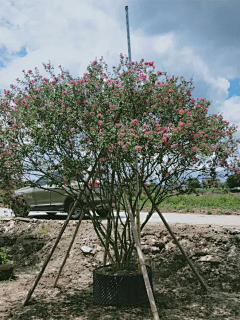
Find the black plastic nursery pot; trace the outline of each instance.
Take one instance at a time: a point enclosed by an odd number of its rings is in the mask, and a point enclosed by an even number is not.
[[[11,276],[12,278],[14,268],[13,264],[0,264],[0,281],[2,280],[6,280],[10,278]]]
[[[143,277],[144,276],[136,271],[128,271],[124,273],[124,275],[119,274],[110,269],[111,266],[106,266],[104,267],[99,267],[93,271],[93,303],[98,305],[105,306],[135,306],[146,303],[148,302],[148,298]],[[147,270],[149,278],[152,287],[153,289],[152,280],[152,272],[151,268],[147,265]]]

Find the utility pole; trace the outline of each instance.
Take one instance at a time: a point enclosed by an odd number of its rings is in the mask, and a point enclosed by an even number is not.
[[[140,217],[139,198],[139,184],[138,165],[138,161],[137,152],[136,155],[135,161],[136,177],[136,220],[138,235],[140,241]],[[131,49],[130,34],[129,21],[128,10],[128,6],[125,6],[126,18],[127,37],[128,46],[128,50],[129,62],[132,62],[131,55]]]
[[[126,23],[127,33],[128,49],[129,62],[133,61],[131,59],[131,48],[130,37],[129,22],[128,10],[128,6],[125,6],[126,18]]]

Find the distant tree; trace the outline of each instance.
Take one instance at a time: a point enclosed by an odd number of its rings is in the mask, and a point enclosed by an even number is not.
[[[230,188],[240,187],[240,174],[235,174],[228,176],[228,177],[226,181],[227,186]]]
[[[187,188],[189,191],[189,193],[194,192],[196,193],[196,189],[201,187],[201,185],[198,179],[193,177],[189,177],[186,184]]]
[[[194,188],[194,189],[202,187],[201,186],[201,185],[198,179],[197,178],[189,177],[188,181],[187,182],[187,186],[190,188]]]

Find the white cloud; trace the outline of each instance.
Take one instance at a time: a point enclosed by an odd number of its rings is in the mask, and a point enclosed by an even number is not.
[[[232,124],[234,124],[238,126],[238,130],[237,134],[239,138],[240,136],[240,96],[232,96],[232,97],[224,101],[220,107],[219,105],[218,111],[223,114],[223,117]]]
[[[154,36],[150,39],[153,43],[152,48],[154,53],[157,54],[165,54],[166,52],[174,47],[175,39],[175,37],[174,33],[167,33],[169,34],[158,36]]]
[[[21,58],[17,57],[6,65],[6,68],[0,71],[0,88],[8,87],[16,78],[21,76],[21,69],[32,69],[36,66],[41,67],[42,62],[46,62],[50,60],[56,65],[60,64],[71,71],[75,75],[81,74],[86,68],[90,61],[103,55],[105,59],[110,66],[118,62],[118,57],[120,52],[127,53],[126,29],[120,27],[114,16],[109,14],[108,6],[106,5],[102,11],[94,5],[94,1],[61,0],[48,2],[50,1],[41,1],[31,2],[31,5],[24,1],[19,2],[13,1],[14,5],[10,6],[8,3],[3,11],[6,20],[10,22],[10,25],[6,27],[6,22],[1,28],[0,45],[5,46],[8,50],[10,54],[14,52],[19,51],[21,47],[26,45],[27,49],[27,56]],[[150,53],[164,53],[173,45],[174,35],[170,34],[161,36],[151,37],[144,36],[141,32],[131,33],[133,46],[133,50],[144,57],[147,51]],[[124,5],[122,11],[123,21],[125,18]],[[135,57],[140,55],[133,54]]]

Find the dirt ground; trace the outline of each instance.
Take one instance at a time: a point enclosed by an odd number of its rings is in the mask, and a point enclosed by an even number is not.
[[[65,232],[30,301],[29,305],[23,307],[23,302],[39,271],[44,260],[59,232],[63,221],[51,220],[34,221],[28,222],[12,220],[8,221],[0,221],[0,247],[6,247],[9,258],[15,264],[15,278],[8,281],[0,281],[0,319],[8,320],[52,319],[79,320],[94,319],[105,320],[132,319],[145,320],[152,319],[150,307],[146,306],[134,308],[100,307],[92,304],[92,270],[102,263],[103,253],[90,221],[83,221],[76,240],[59,281],[60,288],[53,288],[53,284],[60,265],[69,244],[76,222],[71,220]],[[209,289],[207,293],[204,292],[176,246],[162,224],[151,223],[143,231],[142,248],[153,271],[154,293],[161,320],[240,320],[239,296],[240,290],[240,230],[233,227],[208,226],[172,225],[174,231],[186,251],[206,283]],[[84,245],[97,249],[95,254],[84,254],[80,248]]]

